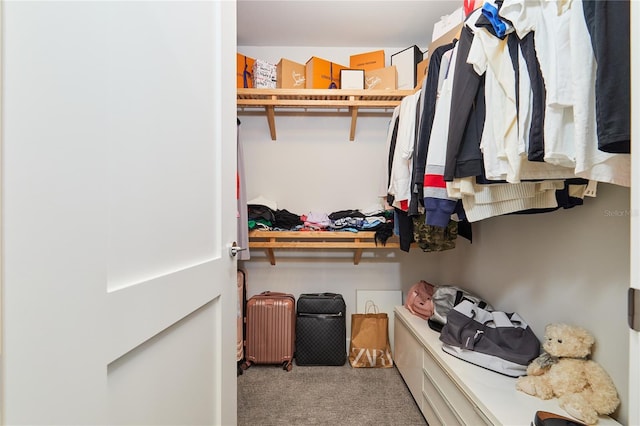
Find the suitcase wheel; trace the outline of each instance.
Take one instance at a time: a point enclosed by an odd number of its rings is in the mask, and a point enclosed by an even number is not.
[[[293,366],[291,362],[287,362],[283,363],[283,369],[289,372],[290,371],[291,371]]]
[[[249,361],[246,361],[242,363],[240,367],[241,367],[242,370],[247,370],[250,366],[251,365]]]

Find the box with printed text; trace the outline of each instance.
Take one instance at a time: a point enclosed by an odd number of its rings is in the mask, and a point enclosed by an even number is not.
[[[390,66],[388,67],[381,68],[374,70],[365,71],[365,89],[370,90],[397,90],[397,71],[395,66]]]
[[[384,50],[376,50],[378,51],[367,52],[354,55],[350,55],[350,69],[363,69],[364,71],[382,68],[385,66],[385,54]]]
[[[305,71],[305,87],[309,89],[340,89],[340,71],[348,67],[317,57],[313,56],[306,62]]]
[[[269,89],[276,88],[276,66],[266,61],[260,59],[256,59],[253,66],[253,71],[252,75],[253,79],[253,87],[258,88]]]
[[[305,89],[305,65],[283,58],[282,57],[276,66],[276,88],[299,89]]]
[[[237,52],[237,88],[253,88],[253,81],[252,72],[255,59],[241,54]]]

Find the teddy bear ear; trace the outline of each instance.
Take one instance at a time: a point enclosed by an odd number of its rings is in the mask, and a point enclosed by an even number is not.
[[[582,329],[581,332],[582,336],[581,337],[583,342],[589,346],[590,347],[595,343],[595,339],[593,335],[591,333],[584,329]]]

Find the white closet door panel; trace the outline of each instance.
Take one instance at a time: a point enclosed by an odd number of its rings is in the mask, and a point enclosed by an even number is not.
[[[235,1],[201,2],[5,2],[2,9],[2,186],[3,342],[0,403],[4,424],[235,424],[236,263],[227,250],[236,235],[236,128],[235,81]]]
[[[640,5],[632,0],[631,5],[631,84],[632,142],[640,137],[640,47],[636,41],[640,39]],[[630,275],[631,281],[630,286],[640,290],[640,263],[636,260],[640,259],[640,159],[636,152],[632,159],[632,174],[631,211],[630,218],[631,224],[630,245],[631,268]],[[640,400],[640,332],[630,329],[629,376],[629,403],[627,424],[636,425],[640,424],[640,404],[636,403]],[[637,150],[638,144],[633,142],[634,148]],[[640,306],[635,306],[636,310],[640,309]]]

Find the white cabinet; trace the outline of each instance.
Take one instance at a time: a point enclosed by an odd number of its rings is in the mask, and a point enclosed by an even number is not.
[[[525,394],[516,390],[515,385],[516,379],[470,364],[442,351],[438,333],[430,329],[427,322],[412,314],[405,307],[399,306],[394,309],[395,362],[404,380],[430,426],[445,425],[520,425],[529,426],[537,410],[542,410],[566,415],[554,399],[545,401]],[[620,424],[608,417],[601,417],[598,425],[615,425]]]

